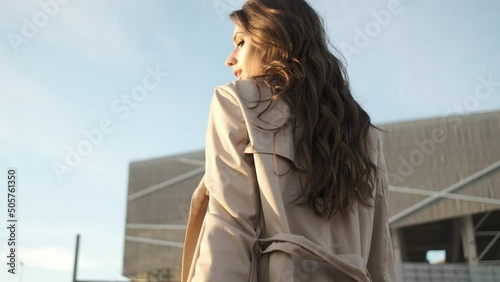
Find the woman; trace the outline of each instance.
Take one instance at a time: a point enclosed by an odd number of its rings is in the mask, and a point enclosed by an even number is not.
[[[183,255],[183,281],[315,281],[395,281],[392,249],[387,216],[387,175],[380,137],[367,114],[352,97],[342,63],[329,51],[323,26],[317,13],[303,0],[248,0],[241,9],[229,15],[235,24],[233,40],[235,47],[226,62],[238,80],[216,88],[211,105],[206,138],[206,161],[205,174],[193,195]]]

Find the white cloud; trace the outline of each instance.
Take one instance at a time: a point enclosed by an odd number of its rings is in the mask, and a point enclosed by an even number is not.
[[[80,229],[80,250],[78,262],[78,268],[80,276],[87,277],[91,277],[97,274],[96,278],[105,279],[113,278],[121,279],[121,250],[123,239],[124,238],[108,229],[98,228],[83,224],[76,225],[68,225],[40,224],[35,222],[23,221],[17,240],[19,246],[17,256],[27,269],[39,268],[54,271],[61,271],[70,272],[73,268],[75,247],[75,235]],[[3,231],[0,235],[0,252],[5,253],[7,244],[5,244],[6,236]],[[5,266],[6,260],[5,255],[0,258],[0,264]]]
[[[39,247],[41,248],[29,249],[21,249],[19,252],[19,257],[21,257],[24,264],[31,267],[36,267],[45,268],[51,270],[69,270],[72,268],[73,260],[73,255],[71,251],[59,248],[51,247]]]
[[[21,258],[21,262],[27,267],[37,267],[49,270],[64,271],[68,271],[73,269],[74,259],[74,250],[66,249],[58,247],[51,246],[47,247],[39,247],[30,249],[20,248],[18,253],[18,257]],[[112,262],[108,259],[90,258],[80,255],[78,262],[78,269],[84,271],[91,271],[102,270],[102,266],[111,266]],[[115,264],[113,268],[117,268]]]

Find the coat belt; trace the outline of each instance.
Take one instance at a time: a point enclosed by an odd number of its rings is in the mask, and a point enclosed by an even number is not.
[[[364,259],[360,256],[355,254],[334,254],[327,252],[324,248],[301,235],[297,235],[286,233],[278,233],[268,238],[261,238],[257,240],[261,255],[278,251],[284,252],[303,259],[313,260],[328,263],[355,280],[355,281],[366,282],[370,282],[371,280],[369,273],[366,267]]]

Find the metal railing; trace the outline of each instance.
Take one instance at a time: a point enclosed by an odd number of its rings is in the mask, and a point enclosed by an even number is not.
[[[479,265],[457,264],[444,264],[432,265],[424,263],[401,263],[397,265],[398,282],[422,282],[420,281],[430,282],[496,282],[500,281],[500,265]]]

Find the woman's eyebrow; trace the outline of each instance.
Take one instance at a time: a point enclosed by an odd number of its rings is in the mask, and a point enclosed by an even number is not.
[[[234,43],[236,41],[236,37],[238,33],[244,34],[241,32],[236,32],[233,37],[233,41]]]

